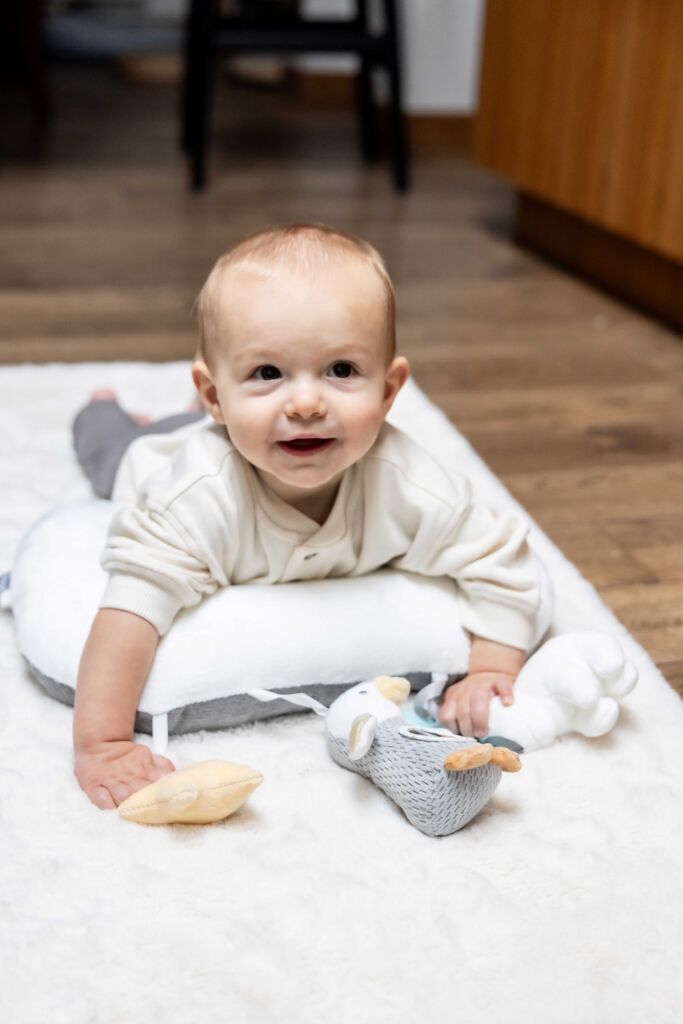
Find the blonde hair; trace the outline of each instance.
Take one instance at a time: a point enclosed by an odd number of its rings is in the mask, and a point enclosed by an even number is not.
[[[356,236],[319,223],[296,223],[278,227],[274,227],[249,235],[219,258],[212,269],[195,303],[199,326],[198,354],[207,362],[215,343],[217,331],[217,301],[221,278],[224,271],[236,268],[245,269],[268,276],[273,270],[283,268],[304,273],[332,265],[338,257],[355,259],[369,266],[379,277],[384,289],[388,355],[388,361],[393,359],[396,347],[395,336],[395,299],[393,286],[382,257],[368,242]]]

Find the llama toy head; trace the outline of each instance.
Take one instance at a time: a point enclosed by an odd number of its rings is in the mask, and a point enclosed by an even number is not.
[[[410,692],[410,683],[402,677],[381,676],[371,681],[361,683],[349,689],[334,701],[327,714],[326,727],[328,733],[341,742],[348,743],[349,755],[352,760],[358,760],[367,752],[372,744],[377,724],[393,717],[401,717],[400,706],[407,698]]]

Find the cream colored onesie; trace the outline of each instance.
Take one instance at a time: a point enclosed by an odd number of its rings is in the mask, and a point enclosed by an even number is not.
[[[143,436],[131,444],[119,468],[112,497],[123,505],[114,518],[101,562],[111,576],[99,607],[124,609],[149,620],[163,636],[179,610],[196,604],[219,587],[249,582],[266,584],[338,576],[357,576],[387,566],[430,576],[451,576],[458,584],[462,627],[474,634],[526,650],[532,645],[539,602],[539,567],[526,542],[528,524],[515,512],[496,513],[472,500],[471,487],[465,476],[447,472],[430,454],[397,428],[385,422],[372,449],[344,473],[331,513],[322,526],[277,496],[231,443],[224,428],[207,419],[169,434]]]

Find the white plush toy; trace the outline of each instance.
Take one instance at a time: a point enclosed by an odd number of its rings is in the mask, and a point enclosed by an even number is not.
[[[529,751],[548,746],[565,733],[576,732],[588,737],[597,737],[610,731],[616,723],[619,713],[619,700],[631,692],[637,681],[637,668],[626,660],[620,642],[610,634],[594,631],[578,631],[554,637],[547,642],[526,662],[515,683],[513,705],[505,707],[497,697],[492,700],[489,712],[489,736],[512,741],[516,749]],[[415,710],[426,722],[437,723],[440,699],[445,686],[444,680],[427,685],[416,697]]]

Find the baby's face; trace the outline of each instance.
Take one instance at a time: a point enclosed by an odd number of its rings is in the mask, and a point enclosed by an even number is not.
[[[208,371],[215,389],[216,406],[210,406],[211,388],[203,393],[215,418],[225,424],[234,447],[254,466],[268,485],[285,500],[332,493],[345,470],[368,452],[398,391],[409,374],[408,362],[399,356],[389,363],[383,285],[374,270],[350,261],[302,277],[281,272],[267,278],[246,270],[230,272],[219,296],[217,338],[212,355],[213,370]]]

